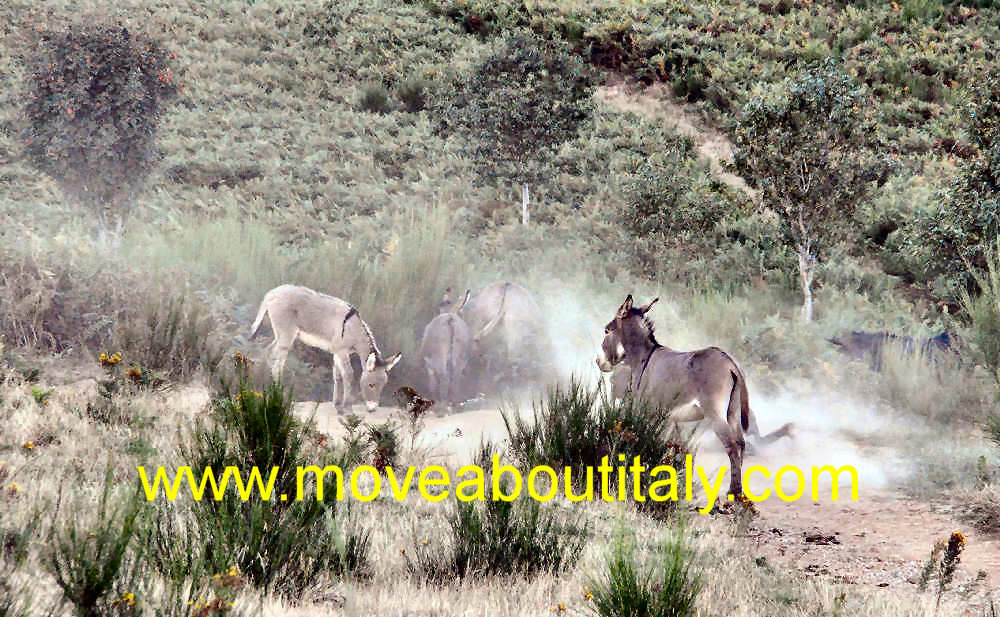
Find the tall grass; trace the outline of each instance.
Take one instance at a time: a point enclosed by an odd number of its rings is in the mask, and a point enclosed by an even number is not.
[[[961,303],[971,322],[967,339],[972,346],[977,360],[985,366],[996,383],[1000,386],[1000,237],[998,237],[986,257],[987,269],[985,273],[972,272],[980,291],[979,295],[973,297],[967,290],[963,290],[960,296]]]

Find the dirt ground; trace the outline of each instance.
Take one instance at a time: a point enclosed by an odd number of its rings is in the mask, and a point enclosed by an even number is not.
[[[1000,591],[1000,538],[986,538],[958,519],[956,510],[941,499],[923,500],[908,497],[885,482],[880,473],[870,473],[868,463],[887,454],[867,447],[853,452],[838,441],[835,451],[850,454],[838,462],[836,455],[828,463],[855,465],[860,475],[858,500],[851,501],[849,477],[841,475],[838,501],[832,500],[828,473],[818,485],[819,500],[813,501],[807,488],[802,498],[787,503],[773,496],[757,504],[759,515],[740,532],[758,555],[778,568],[790,568],[837,583],[883,588],[892,593],[918,593],[919,574],[936,541],[947,539],[953,531],[961,531],[968,540],[952,588],[969,592],[970,614],[981,615],[979,598],[985,603],[986,592]],[[418,441],[433,462],[467,464],[483,436],[500,442],[507,433],[496,407],[478,407],[442,416],[430,414]],[[784,465],[794,465],[806,471],[820,460],[816,458],[818,434],[809,425],[797,428],[795,440],[787,440],[747,457],[745,465],[763,465],[773,474]],[[695,461],[711,478],[728,460],[710,433],[700,435]],[[345,433],[330,403],[299,403],[296,412],[306,415],[315,412],[319,429],[336,438]],[[397,410],[385,407],[365,416],[366,421],[376,423],[401,418]],[[757,494],[775,486],[773,480],[754,475],[749,487]],[[705,505],[705,497],[696,488],[692,511]],[[781,485],[786,493],[794,493],[796,482],[786,476]]]

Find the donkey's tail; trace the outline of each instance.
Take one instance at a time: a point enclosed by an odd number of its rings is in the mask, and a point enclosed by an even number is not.
[[[248,340],[253,340],[256,336],[262,324],[264,316],[267,314],[270,297],[266,294],[260,305],[254,324],[252,324]]]
[[[733,414],[737,412],[734,405],[736,396],[739,400],[739,410],[741,424],[744,431],[749,431],[752,418],[748,398],[748,391],[745,380],[741,372],[737,369],[731,369],[731,374],[734,380],[733,388],[731,393],[729,414]]]
[[[477,342],[492,331],[500,321],[504,314],[504,307],[505,299],[509,283],[504,286],[499,309],[498,307],[497,315],[488,323],[484,327],[479,333],[474,336],[474,341]]]

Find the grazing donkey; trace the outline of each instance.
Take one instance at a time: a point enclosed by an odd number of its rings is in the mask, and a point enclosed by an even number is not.
[[[657,299],[642,307],[633,307],[633,298],[629,294],[615,316],[605,327],[605,334],[596,362],[602,372],[612,372],[617,365],[625,363],[631,371],[630,389],[637,395],[668,406],[672,409],[671,418],[675,423],[706,420],[725,448],[731,464],[729,494],[739,498],[742,494],[742,462],[745,446],[744,431],[751,430],[751,415],[745,378],[739,366],[727,353],[714,346],[690,352],[676,351],[657,343],[653,325],[645,315]],[[787,434],[792,425],[787,424],[774,434]]]
[[[340,383],[340,408],[346,407],[353,371],[350,359],[352,352],[362,359],[363,368],[360,380],[361,393],[369,412],[374,411],[377,407],[390,370],[399,362],[402,353],[397,353],[387,360],[383,359],[369,327],[360,317],[356,308],[343,300],[302,287],[287,284],[276,287],[265,294],[250,332],[251,340],[257,335],[265,315],[269,316],[275,339],[268,348],[267,355],[273,377],[276,381],[280,376],[291,348],[297,338],[307,345],[333,353],[333,402],[337,404],[337,384]]]
[[[493,318],[473,337],[466,321],[458,314],[468,302],[471,292],[467,291],[462,301],[457,304],[451,302],[449,290],[438,307],[439,313],[424,329],[420,353],[427,371],[431,395],[444,402],[449,409],[456,401],[456,392],[467,365],[472,347],[484,336],[494,329],[503,315],[501,304]]]
[[[545,358],[549,357],[547,334],[543,326],[541,310],[529,292],[519,285],[504,280],[490,284],[464,306],[462,315],[471,331],[480,331],[500,313],[500,321],[492,335],[483,342],[486,349],[486,374],[500,376],[501,371],[497,371],[493,366],[496,360],[501,360],[512,377],[516,375],[523,376]]]

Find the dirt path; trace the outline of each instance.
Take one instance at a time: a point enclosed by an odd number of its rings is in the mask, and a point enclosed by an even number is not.
[[[838,582],[896,588],[905,587],[916,589],[921,570],[937,540],[946,540],[953,531],[962,531],[967,541],[956,580],[957,586],[965,586],[985,574],[985,587],[995,590],[1000,583],[1000,541],[983,537],[958,520],[951,506],[938,502],[909,499],[888,491],[879,490],[865,494],[859,501],[815,502],[804,500],[788,503],[770,499],[760,509],[762,514],[751,526],[750,537],[765,555],[810,575],[829,577]]]
[[[641,90],[627,84],[617,84],[598,88],[596,95],[598,100],[622,110],[632,112],[649,120],[661,122],[672,131],[692,139],[700,156],[710,163],[713,174],[723,182],[736,189],[743,192],[756,202],[758,198],[758,192],[750,188],[742,178],[724,170],[721,163],[732,160],[732,144],[724,134],[716,129],[708,127],[682,106],[673,102],[668,87],[662,84],[653,85]]]

